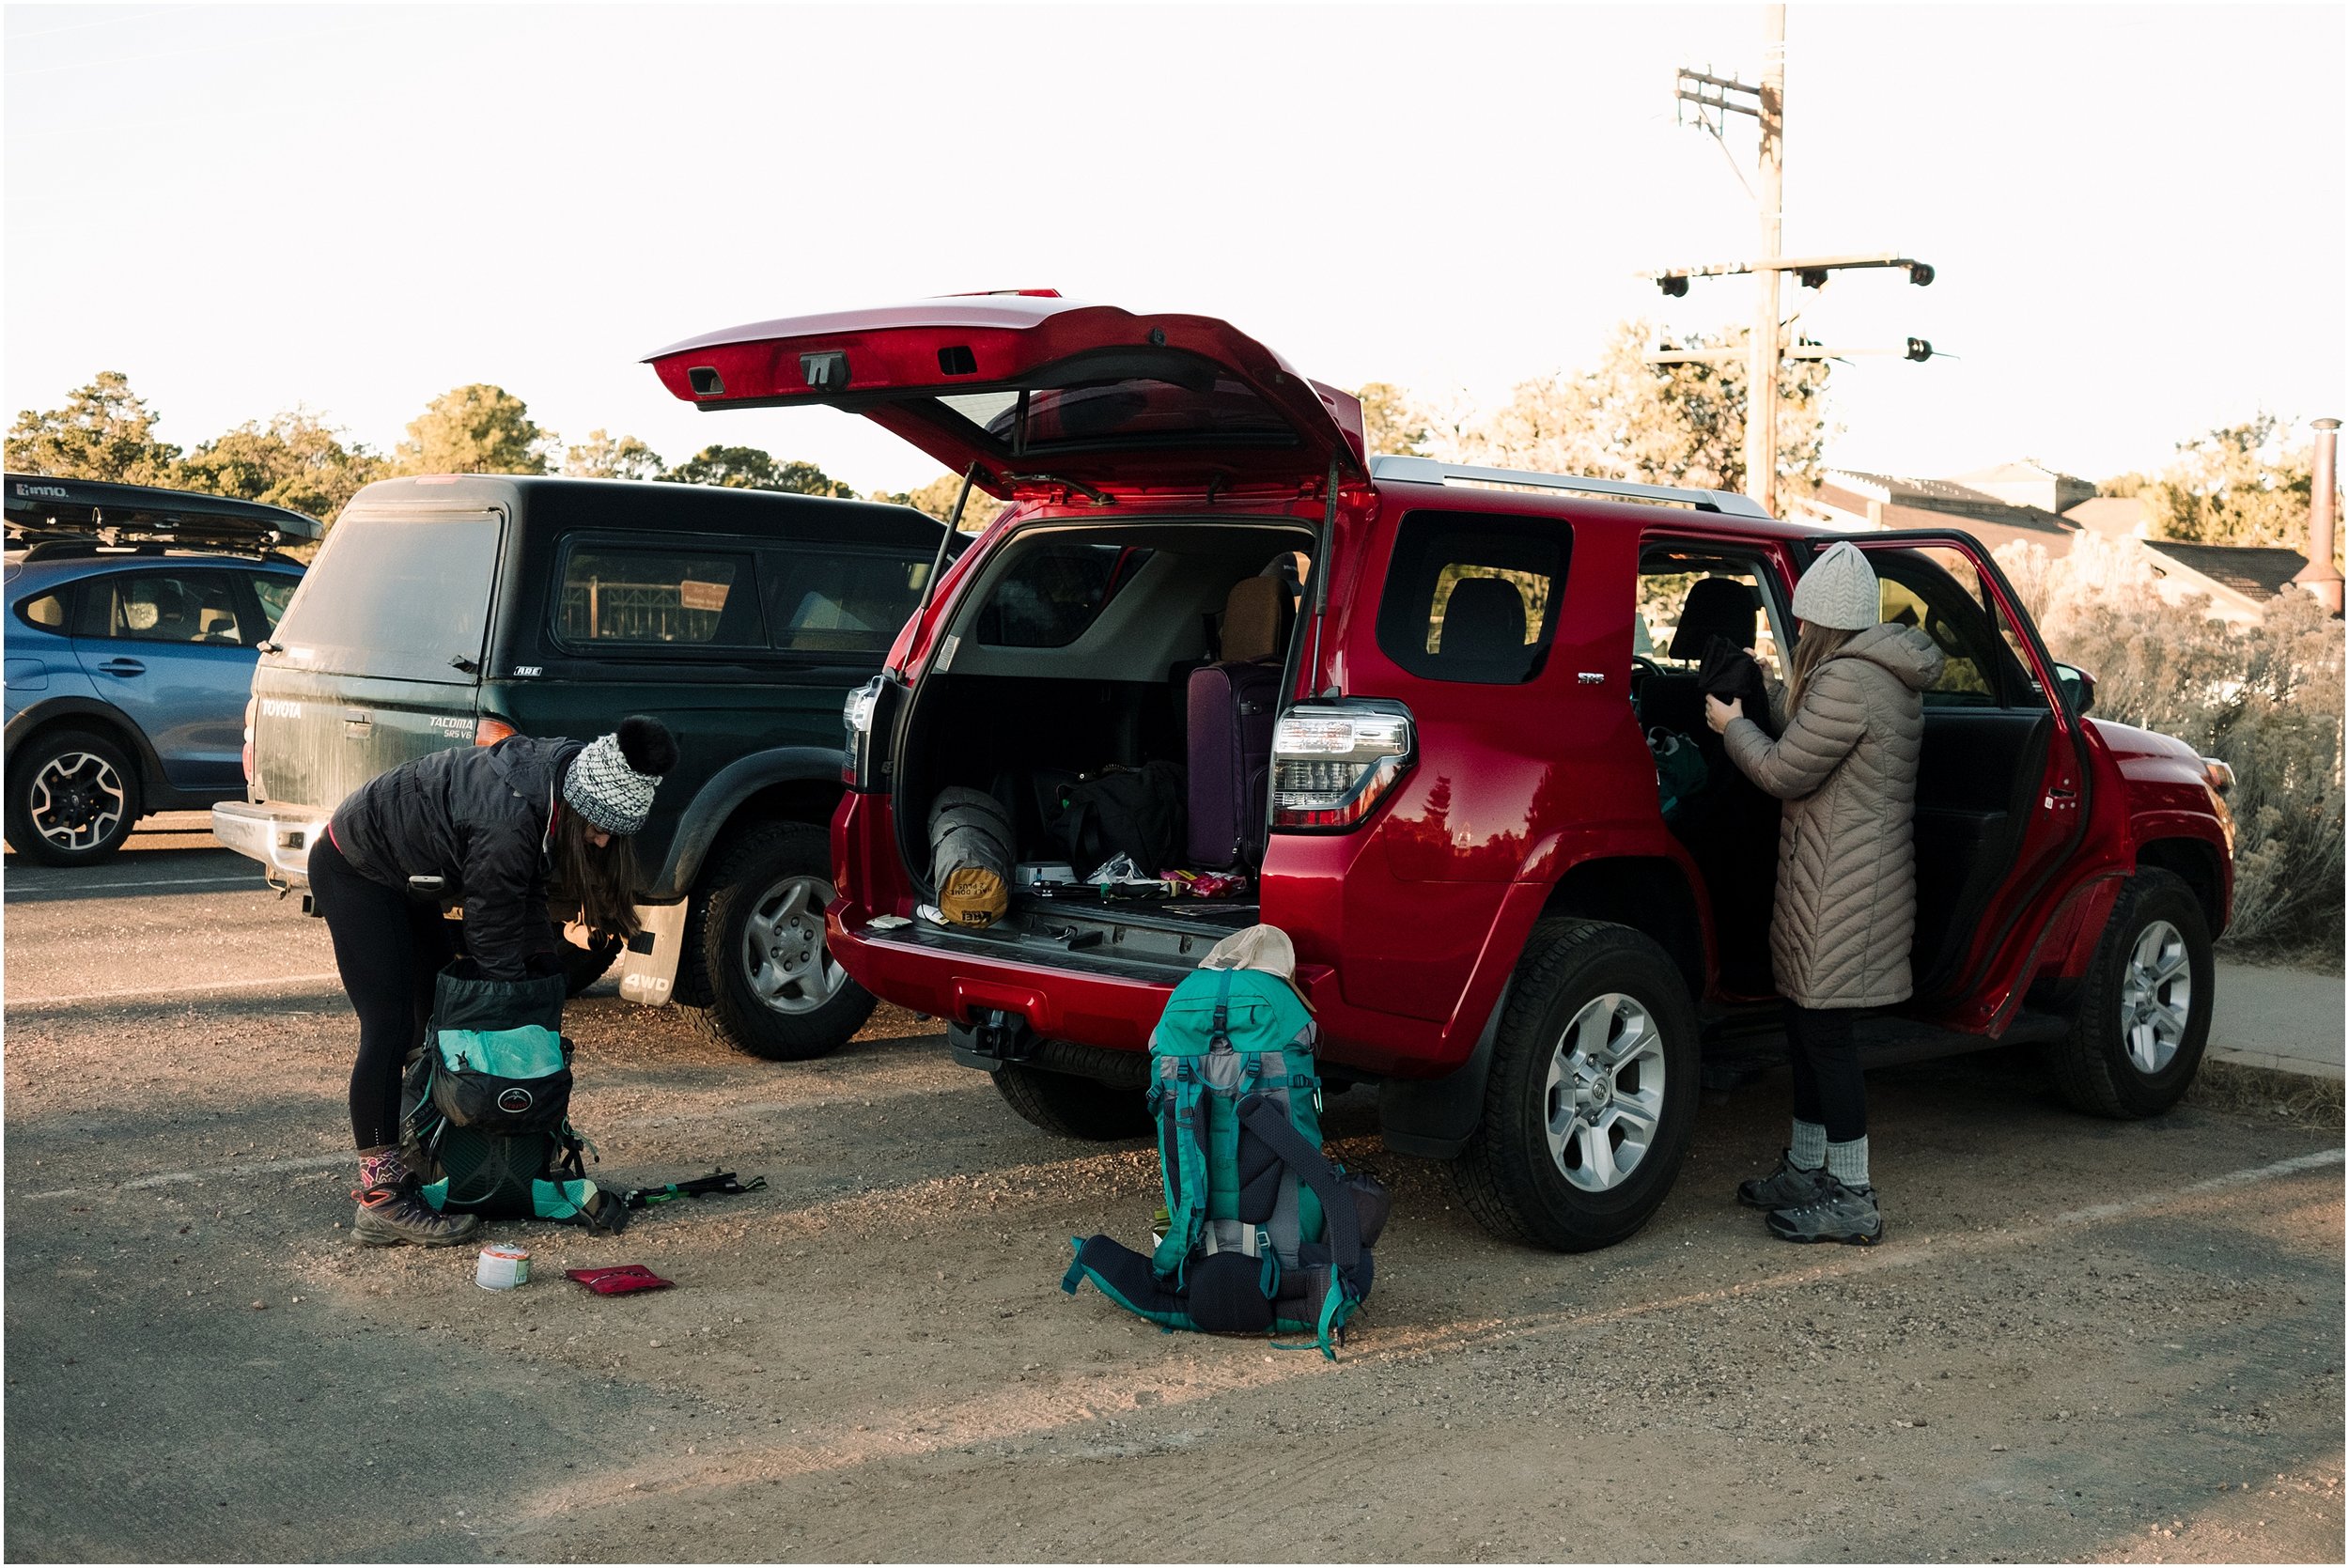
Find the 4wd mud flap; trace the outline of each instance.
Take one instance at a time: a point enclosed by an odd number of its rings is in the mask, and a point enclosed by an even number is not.
[[[635,911],[642,929],[622,953],[619,992],[626,1001],[657,1007],[672,1002],[689,903],[682,901],[668,905],[638,905]]]

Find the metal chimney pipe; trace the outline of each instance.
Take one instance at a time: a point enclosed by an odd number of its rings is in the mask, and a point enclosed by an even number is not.
[[[2315,438],[2308,565],[2293,581],[2314,596],[2332,614],[2341,615],[2343,610],[2343,578],[2333,561],[2338,514],[2337,458],[2339,418],[2324,418],[2313,421]]]

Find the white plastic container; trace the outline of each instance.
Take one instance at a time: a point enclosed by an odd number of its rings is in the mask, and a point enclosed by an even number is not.
[[[507,1291],[528,1281],[530,1254],[525,1249],[509,1246],[491,1246],[482,1250],[477,1262],[476,1283],[484,1289]]]

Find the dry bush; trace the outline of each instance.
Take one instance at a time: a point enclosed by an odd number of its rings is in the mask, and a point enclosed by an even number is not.
[[[2306,594],[2290,590],[2268,608],[2263,623],[2236,629],[2211,616],[2206,598],[2165,599],[2134,547],[2083,536],[2070,559],[2051,561],[2034,546],[2008,546],[1999,561],[2031,608],[2052,654],[2096,677],[2095,714],[2166,734],[2232,765],[2238,783],[2227,800],[2236,819],[2236,896],[2230,940],[2248,948],[2340,950],[2343,917],[2343,627]]]

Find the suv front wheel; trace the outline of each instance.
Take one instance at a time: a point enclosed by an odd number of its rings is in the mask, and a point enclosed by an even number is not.
[[[2185,880],[2167,871],[2146,868],[2127,882],[2119,895],[2083,986],[2070,1033],[2049,1048],[2049,1063],[2060,1088],[2075,1108],[2092,1114],[2125,1119],[2151,1116],[2169,1110],[2183,1095],[2199,1070],[2209,1031],[2214,974],[2212,942],[2200,903]]]
[[[713,864],[688,919],[685,952],[700,964],[709,1001],[701,1021],[708,1033],[750,1054],[772,1061],[806,1060],[830,1054],[853,1037],[875,1007],[875,998],[850,979],[824,943],[824,908],[833,896],[827,832],[812,824],[773,821],[756,824],[733,838]]]
[[[1690,1139],[1700,1079],[1696,1024],[1681,974],[1657,943],[1628,926],[1549,918],[1537,924],[1517,967],[1495,1043],[1482,1121],[1453,1170],[1455,1186],[1468,1211],[1495,1234],[1563,1251],[1591,1250],[1621,1241],[1639,1230],[1669,1192]]]

